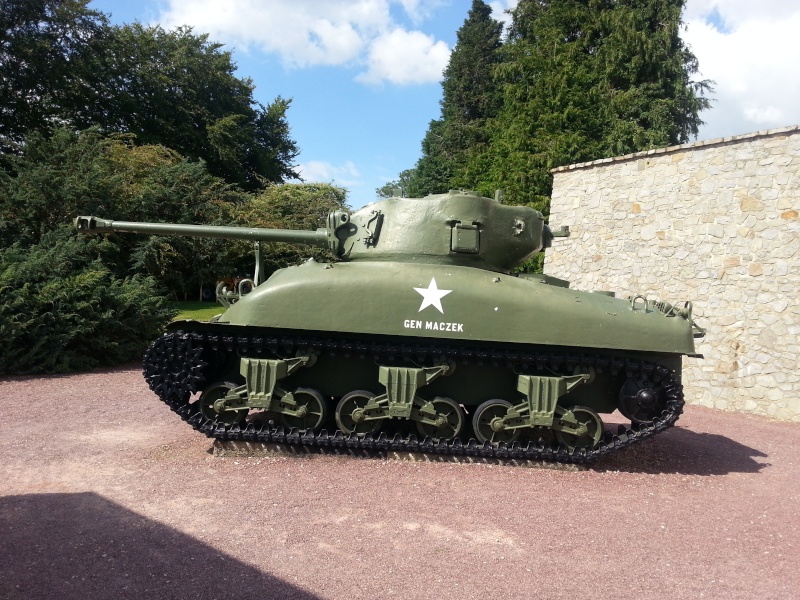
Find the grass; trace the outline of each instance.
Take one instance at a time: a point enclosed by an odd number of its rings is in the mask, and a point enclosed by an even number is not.
[[[225,309],[219,304],[215,302],[184,301],[180,302],[171,302],[170,306],[179,311],[174,320],[192,319],[193,320],[205,321],[209,320],[216,315],[222,313]]]

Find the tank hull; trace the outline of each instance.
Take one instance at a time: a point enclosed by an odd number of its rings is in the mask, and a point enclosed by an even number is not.
[[[228,309],[220,319],[220,323],[262,328],[389,336],[407,338],[597,349],[684,355],[695,353],[691,323],[678,316],[668,316],[643,304],[599,294],[579,291],[546,283],[547,279],[528,279],[467,267],[385,262],[320,264],[310,261],[302,265],[278,271],[267,281]]]

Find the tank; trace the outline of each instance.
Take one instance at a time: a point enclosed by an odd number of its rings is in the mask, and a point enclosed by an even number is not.
[[[339,210],[329,214],[325,228],[303,231],[111,221],[93,217],[77,217],[75,226],[80,233],[126,232],[225,238],[256,241],[256,277],[241,289],[217,289],[226,310],[209,322],[176,321],[149,347],[144,358],[144,375],[151,389],[183,419],[206,435],[223,440],[249,440],[356,450],[389,450],[582,463],[613,453],[665,430],[676,422],[684,405],[681,370],[683,356],[696,357],[694,340],[705,333],[692,321],[692,303],[657,301],[638,295],[618,299],[612,292],[575,291],[567,281],[544,275],[514,273],[519,266],[569,230],[551,231],[538,211],[465,191],[415,198],[387,198],[351,213]],[[328,262],[309,261],[279,270],[265,280],[260,266],[261,243],[284,242],[328,248],[336,258]]]

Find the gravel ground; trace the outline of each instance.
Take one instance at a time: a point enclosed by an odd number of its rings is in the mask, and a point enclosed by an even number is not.
[[[798,492],[800,425],[689,406],[675,429],[586,470],[562,470],[495,465],[354,458],[336,455],[235,457],[212,454],[212,441],[189,429],[148,390],[137,367],[90,374],[0,381],[0,395],[6,406],[0,450],[0,598],[72,599],[123,598],[347,598],[538,598],[615,597],[794,599],[800,597],[800,572]]]

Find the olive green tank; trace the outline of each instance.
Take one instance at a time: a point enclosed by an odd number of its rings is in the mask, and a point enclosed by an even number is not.
[[[613,293],[572,291],[566,281],[543,275],[514,274],[514,270],[569,229],[551,232],[538,210],[505,204],[472,192],[459,191],[417,199],[390,197],[354,212],[332,211],[323,229],[302,231],[110,221],[94,217],[76,218],[79,233],[126,232],[252,240],[256,243],[256,277],[233,290],[220,285],[217,297],[228,309],[210,322],[178,321],[145,354],[144,374],[153,391],[192,426],[214,438],[290,443],[345,449],[420,451],[438,453],[583,462],[608,454],[666,429],[677,420],[684,402],[680,377],[682,356],[695,356],[694,339],[705,333],[692,320],[691,303],[656,302],[639,295],[617,299]],[[264,281],[260,258],[262,242],[287,242],[328,248],[338,259],[324,263],[312,261],[280,270]],[[613,429],[600,416],[618,411]]]

